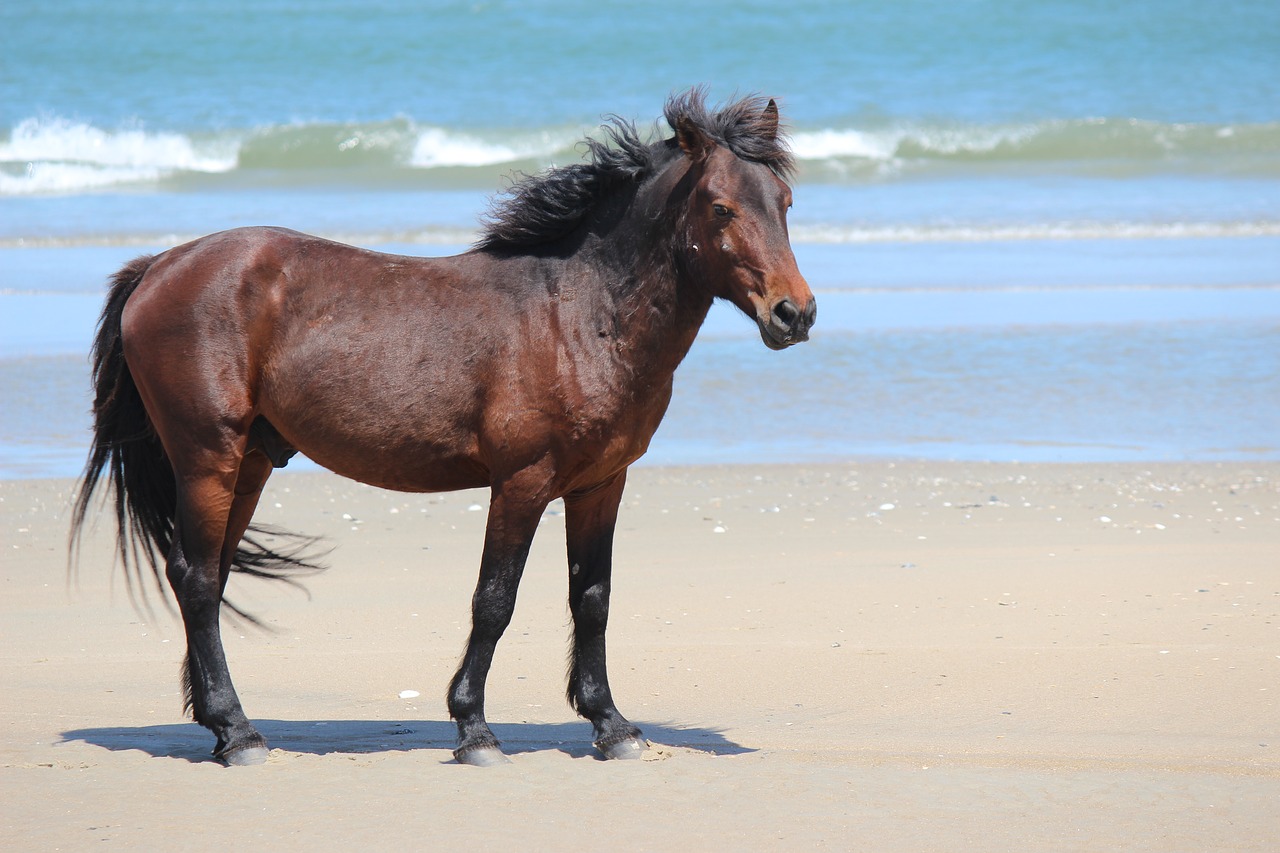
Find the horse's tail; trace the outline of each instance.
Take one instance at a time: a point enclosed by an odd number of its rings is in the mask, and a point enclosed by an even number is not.
[[[73,500],[69,556],[73,565],[78,557],[79,544],[92,501],[106,471],[114,498],[118,555],[123,564],[130,598],[145,603],[145,564],[164,599],[164,564],[172,543],[177,496],[174,472],[155,431],[124,357],[121,326],[124,307],[153,262],[153,256],[142,256],[125,265],[112,277],[104,310],[99,320],[91,352],[93,387],[93,439],[89,456]],[[232,571],[294,583],[296,574],[320,569],[312,556],[304,554],[317,540],[254,526],[238,546],[232,562]],[[271,549],[252,534],[294,538],[295,544],[286,550]],[[261,623],[231,603],[224,601],[233,613],[253,623]]]
[[[93,438],[90,453],[73,502],[71,528],[71,556],[75,558],[91,502],[105,471],[114,495],[118,554],[123,564],[131,598],[142,581],[142,562],[149,564],[159,586],[161,578],[161,559],[169,553],[176,505],[176,487],[172,469],[155,434],[123,355],[121,323],[124,306],[152,263],[152,256],[141,256],[120,269],[111,280],[105,307],[99,320],[91,352],[94,397],[93,408]]]

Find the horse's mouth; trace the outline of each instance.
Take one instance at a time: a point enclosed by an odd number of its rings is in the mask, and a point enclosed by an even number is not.
[[[791,298],[787,297],[777,302],[768,310],[757,309],[756,318],[763,342],[772,350],[780,350],[808,340],[810,330],[816,319],[816,303],[811,296],[802,307],[796,304]]]
[[[765,345],[772,350],[779,351],[808,340],[809,336],[807,329],[786,329],[778,328],[774,323],[767,321],[758,321],[761,338]]]

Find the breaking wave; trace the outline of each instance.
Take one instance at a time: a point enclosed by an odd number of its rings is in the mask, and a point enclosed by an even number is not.
[[[180,192],[191,179],[206,187],[210,181],[250,178],[255,186],[322,184],[340,182],[497,188],[503,175],[581,160],[584,128],[568,126],[524,129],[457,129],[422,124],[404,117],[379,122],[280,124],[261,128],[182,132],[131,126],[109,129],[58,117],[27,118],[0,136],[0,195],[71,194],[112,187],[157,186]],[[803,183],[834,183],[907,175],[1007,168],[1058,168],[1121,177],[1147,172],[1228,174],[1271,178],[1280,177],[1280,123],[1241,125],[1175,124],[1129,119],[1096,118],[999,125],[922,124],[799,129],[791,137]]]
[[[864,129],[846,128],[796,132],[792,148],[807,167],[809,180],[943,168],[951,170],[973,167],[1030,166],[1052,164],[1120,177],[1143,172],[1220,172],[1267,177],[1280,176],[1280,123],[1244,125],[1176,124],[1130,119],[1090,118],[1001,125],[906,125]]]
[[[234,181],[238,174],[251,174],[258,185],[321,183],[346,180],[375,183],[438,177],[448,182],[450,172],[484,169],[483,184],[493,184],[493,174],[517,168],[537,169],[556,161],[576,161],[580,156],[575,147],[582,134],[577,128],[559,128],[518,132],[465,132],[418,124],[405,118],[373,123],[279,125],[256,129],[185,134],[132,127],[110,130],[60,118],[30,118],[21,122],[0,140],[0,195],[66,194],[112,187],[162,185],[181,190],[183,179],[222,176]]]

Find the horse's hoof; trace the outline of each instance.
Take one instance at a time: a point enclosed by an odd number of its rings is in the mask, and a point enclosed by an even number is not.
[[[607,760],[632,760],[641,758],[648,744],[638,738],[629,738],[604,747],[596,746]]]
[[[247,766],[260,765],[266,763],[270,752],[266,746],[250,746],[224,754],[220,757],[229,766]]]
[[[512,763],[508,757],[497,747],[481,747],[467,750],[454,750],[454,758],[461,764],[479,767],[487,767],[503,765]]]

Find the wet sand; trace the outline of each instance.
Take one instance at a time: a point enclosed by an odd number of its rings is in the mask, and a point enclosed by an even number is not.
[[[87,542],[77,582],[66,583],[67,480],[0,481],[0,843],[6,849],[77,849],[107,843],[139,849],[219,849],[250,844],[326,849],[466,844],[470,849],[753,850],[1277,850],[1280,839],[1280,464],[1044,465],[876,462],[819,466],[640,469],[632,473],[618,536],[610,642],[611,681],[620,706],[654,743],[644,762],[602,762],[593,755],[589,729],[562,700],[567,633],[562,517],[553,504],[534,545],[516,613],[488,680],[488,716],[514,763],[482,770],[455,765],[443,694],[464,643],[484,520],[485,492],[424,496],[383,492],[319,473],[275,476],[258,518],[328,539],[330,568],[300,591],[237,578],[231,596],[272,626],[270,634],[223,622],[232,671],[245,706],[274,747],[267,766],[229,769],[207,759],[213,738],[180,716],[181,627],[152,593],[153,617],[137,613],[112,559],[107,520]]]

